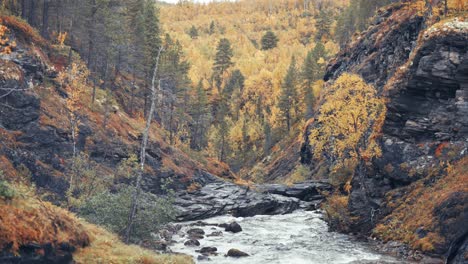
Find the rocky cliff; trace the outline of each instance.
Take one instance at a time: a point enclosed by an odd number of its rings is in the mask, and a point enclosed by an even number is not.
[[[353,178],[347,209],[352,220],[348,231],[377,237],[385,241],[397,241],[392,251],[408,254],[407,250],[399,250],[405,247],[444,257],[455,263],[465,263],[466,257],[468,210],[468,170],[467,163],[468,141],[468,81],[468,22],[463,21],[466,14],[442,19],[439,15],[439,9],[435,8],[433,17],[425,19],[422,1],[406,1],[379,10],[368,29],[354,36],[352,41],[327,65],[325,80],[330,84],[345,72],[359,74],[368,83],[372,84],[387,101],[387,113],[379,140],[383,155],[372,161],[366,170]],[[270,167],[271,179],[278,179],[278,171],[285,175],[294,170],[293,166],[287,171],[281,170],[273,164],[300,162],[308,166],[313,177],[323,177],[327,161],[313,160],[313,149],[309,144],[309,130],[316,125],[312,120],[304,133],[301,147],[296,146],[284,157],[278,157]]]
[[[446,19],[434,24],[424,20],[423,14],[412,7],[410,3],[393,5],[380,11],[369,29],[361,34],[340,53],[327,67],[326,80],[332,81],[345,71],[360,74],[368,83],[372,83],[387,100],[387,115],[383,126],[381,139],[382,157],[375,160],[365,174],[354,176],[348,207],[354,220],[351,228],[353,232],[372,234],[384,239],[402,241],[417,249],[455,258],[451,252],[466,242],[468,215],[468,169],[465,161],[468,148],[468,22],[464,22],[462,17]],[[459,184],[449,187],[448,177],[456,178]],[[456,175],[449,174],[454,166],[457,171]],[[400,232],[405,235],[388,234],[389,232]],[[418,212],[422,207],[429,211]],[[432,197],[423,193],[432,192]],[[425,220],[412,219],[418,217]]]

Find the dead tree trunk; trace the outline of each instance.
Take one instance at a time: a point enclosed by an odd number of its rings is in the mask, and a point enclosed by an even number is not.
[[[150,110],[147,115],[146,126],[144,130],[140,154],[140,168],[138,172],[136,181],[135,188],[132,199],[132,202],[128,219],[127,228],[126,226],[125,242],[129,244],[132,228],[137,211],[139,201],[139,197],[141,190],[141,184],[145,163],[147,143],[148,143],[149,132],[153,116],[155,110],[157,94],[156,87],[156,76],[158,72],[158,68],[160,56],[163,50],[162,46],[158,52],[154,69],[153,74],[151,86],[151,103]],[[160,79],[157,87],[160,89]]]

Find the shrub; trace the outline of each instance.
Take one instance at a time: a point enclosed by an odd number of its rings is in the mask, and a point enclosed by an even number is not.
[[[122,235],[127,225],[128,216],[131,206],[134,187],[126,186],[115,192],[105,191],[94,196],[87,200],[79,209],[79,214],[91,222],[105,227],[111,231]],[[161,197],[145,192],[141,192],[139,202],[137,215],[135,221],[133,233],[134,237],[130,239],[134,242],[151,237],[152,232],[156,231],[163,225],[171,221],[175,218],[175,210],[173,206],[173,196]]]
[[[14,198],[16,193],[15,192],[7,182],[3,180],[0,180],[0,198],[1,198],[5,200],[10,200]]]
[[[292,184],[296,183],[303,182],[307,179],[311,177],[311,173],[310,168],[302,164],[296,167],[296,168],[289,178],[286,180],[286,184]]]
[[[338,231],[345,232],[349,231],[349,226],[352,220],[352,219],[348,210],[348,203],[349,197],[342,195],[333,195],[328,197],[326,202],[322,206],[325,212],[326,219],[332,229]]]

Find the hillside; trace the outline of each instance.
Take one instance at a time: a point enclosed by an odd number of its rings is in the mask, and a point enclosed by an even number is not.
[[[447,256],[449,261],[462,264],[466,247],[466,208],[468,173],[466,153],[467,148],[466,93],[468,25],[466,21],[466,12],[456,8],[449,17],[442,17],[443,5],[433,9],[434,15],[430,20],[425,17],[423,1],[413,1],[408,3],[398,3],[379,10],[370,27],[352,40],[328,65],[325,75],[326,85],[331,89],[343,82],[345,73],[357,73],[380,94],[385,98],[386,110],[383,122],[377,120],[362,132],[367,141],[356,141],[359,147],[356,155],[367,155],[362,163],[357,160],[355,172],[338,167],[339,154],[317,155],[317,148],[324,147],[316,142],[315,133],[322,130],[327,121],[323,107],[310,123],[302,136],[301,144],[292,145],[288,152],[266,165],[272,180],[282,181],[292,176],[297,168],[305,168],[307,177],[318,179],[328,178],[340,189],[340,193],[331,197],[325,206],[332,228],[346,232],[356,232],[389,241],[401,242],[386,249],[395,252],[407,245],[410,249]],[[379,147],[370,152],[361,152],[374,143]],[[324,98],[323,105],[328,103]]]
[[[166,32],[179,41],[191,66],[188,76],[194,84],[201,82],[213,107],[212,117],[214,121],[208,123],[207,137],[210,143],[205,149],[206,154],[227,162],[233,170],[245,172],[258,161],[275,152],[274,145],[284,137],[295,136],[303,124],[303,111],[293,110],[290,132],[286,129],[283,110],[280,105],[285,76],[293,56],[297,65],[296,74],[298,79],[304,59],[316,48],[318,65],[315,71],[318,78],[327,58],[335,54],[340,48],[333,39],[337,16],[346,6],[348,1],[314,1],[305,6],[297,1],[270,2],[266,1],[240,1],[233,3],[228,2],[197,5],[187,3],[161,7],[161,18]],[[224,38],[228,40],[232,47],[232,64],[223,76],[223,84],[218,86],[213,78],[215,73],[212,66],[215,61],[218,42]],[[297,80],[298,99],[290,105],[297,104],[296,108],[307,104],[305,97],[307,93],[313,93],[318,96],[319,90],[310,86],[302,88],[302,84]],[[272,32],[278,41],[272,49],[263,49],[262,38],[267,32]],[[220,128],[216,125],[220,119],[219,115],[226,115],[226,128]],[[228,114],[223,114],[221,110],[217,110],[217,105],[227,103]],[[219,133],[226,133],[226,144],[219,143]],[[231,85],[240,74],[239,87]],[[225,89],[234,90],[229,93]]]

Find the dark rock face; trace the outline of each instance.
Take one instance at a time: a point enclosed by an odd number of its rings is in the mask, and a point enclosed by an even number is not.
[[[38,264],[69,264],[74,263],[72,254],[76,249],[72,246],[66,243],[62,243],[55,248],[51,244],[47,244],[41,245],[33,243],[29,243],[20,247],[18,254],[16,255],[10,253],[6,250],[0,253],[0,263],[5,264],[15,264],[19,263]],[[38,254],[39,250],[45,253],[43,254]]]
[[[246,253],[237,249],[231,249],[227,252],[227,256],[230,257],[236,257],[234,258],[243,257],[247,257],[250,255]]]
[[[259,193],[248,188],[239,186],[234,184],[222,181],[218,181],[206,185],[194,192],[190,193],[184,191],[177,193],[176,206],[180,212],[177,220],[181,221],[200,220],[219,215],[227,214],[231,214],[237,217],[245,217],[257,215],[267,215],[284,214],[289,213],[295,210],[299,207],[299,200],[295,198],[285,197],[280,195]]]
[[[425,141],[451,141],[464,140],[468,135],[468,61],[467,33],[461,33],[440,37],[434,37],[429,40],[419,49],[407,74],[408,80],[406,84],[399,89],[391,90],[389,95],[393,98],[388,105],[389,110],[384,128],[384,132],[388,135],[395,136],[414,143]]]
[[[348,206],[351,214],[356,220],[351,228],[353,232],[368,234],[383,217],[391,213],[391,209],[387,208],[385,195],[393,189],[395,196],[391,199],[399,199],[406,196],[404,187],[424,178],[428,185],[436,179],[425,179],[431,172],[436,175],[444,175],[444,170],[434,172],[442,162],[453,162],[466,156],[468,151],[468,23],[454,20],[426,29],[421,15],[411,13],[404,3],[394,5],[390,8],[379,13],[371,27],[360,35],[357,40],[350,44],[328,65],[325,80],[333,81],[345,72],[358,73],[369,83],[374,84],[377,90],[387,98],[387,115],[383,127],[383,135],[381,140],[382,156],[376,160],[362,173],[354,177]],[[432,212],[441,224],[440,231],[447,241],[436,248],[437,254],[445,254],[454,242],[460,240],[467,228],[460,223],[467,223],[466,214],[466,197],[453,192],[444,205]],[[303,146],[301,154],[302,163],[314,165],[311,159],[312,150],[307,146]],[[462,259],[457,246],[453,246],[453,258]],[[439,154],[445,146],[451,149],[451,155]],[[417,236],[424,236],[424,230],[419,230]]]
[[[408,60],[411,50],[415,47],[419,33],[423,28],[423,19],[422,15],[415,14],[410,10],[404,10],[405,4],[394,4],[390,8],[381,10],[375,18],[371,26],[357,38],[357,40],[348,44],[346,48],[341,51],[336,58],[331,61],[327,67],[326,73],[324,78],[326,81],[336,79],[345,72],[350,72],[360,74],[367,82],[376,85],[380,90],[384,86],[387,80],[394,74],[396,70]]]

